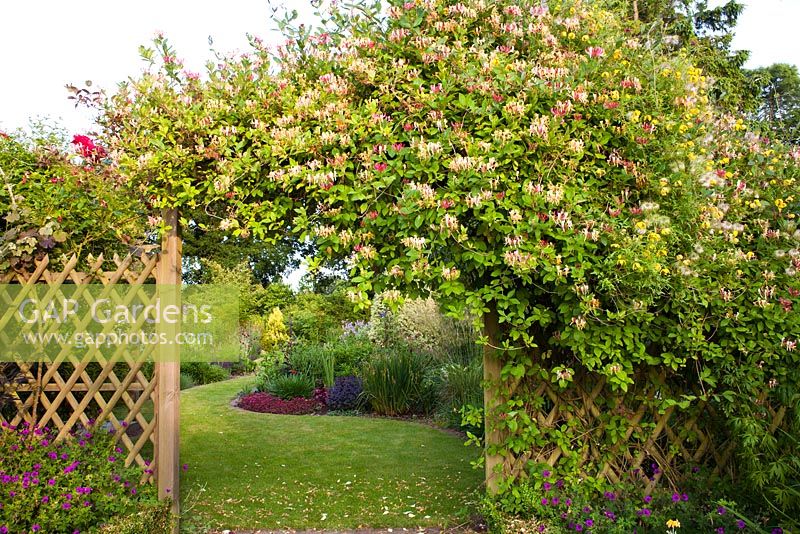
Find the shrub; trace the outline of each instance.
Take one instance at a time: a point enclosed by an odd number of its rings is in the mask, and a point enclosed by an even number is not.
[[[483,406],[483,369],[481,363],[475,362],[469,365],[447,364],[439,369],[440,379],[437,390],[437,415],[444,421],[447,426],[459,429],[462,425],[461,409],[466,405]]]
[[[191,388],[197,385],[192,377],[192,376],[184,372],[180,372],[180,389],[183,390]]]
[[[116,534],[171,534],[174,518],[171,512],[171,503],[168,499],[157,503],[141,503],[134,513],[116,517],[99,529],[101,533]]]
[[[363,372],[363,383],[364,395],[374,412],[381,415],[394,416],[426,412],[429,407],[426,402],[427,393],[424,383],[425,374],[430,366],[430,358],[407,348],[401,348],[395,351],[386,351],[366,365]]]
[[[47,428],[37,428],[24,423],[17,428],[4,423],[0,429],[0,518],[0,532],[24,532],[71,533],[77,530],[85,531],[111,520],[116,516],[136,514],[142,504],[156,503],[155,488],[150,485],[139,487],[141,468],[125,467],[123,450],[115,447],[114,436],[99,428],[90,427],[77,433],[65,440],[54,442],[57,432]]]
[[[217,382],[225,380],[230,376],[229,371],[219,366],[206,362],[185,362],[181,364],[181,372],[190,377],[196,384],[201,385]]]
[[[315,398],[310,398],[296,397],[288,400],[263,392],[256,392],[251,394],[243,396],[239,402],[239,407],[251,411],[266,413],[296,415],[313,413],[320,409],[320,404]]]
[[[359,406],[363,389],[362,380],[355,376],[350,375],[336,378],[335,383],[328,393],[327,405],[330,410],[351,410],[355,409]]]
[[[312,396],[315,389],[315,385],[313,379],[300,373],[295,374],[281,375],[274,376],[271,381],[267,383],[266,391],[277,397],[288,400],[300,397],[304,398],[308,398]]]
[[[372,342],[365,336],[345,335],[323,344],[315,343],[300,343],[291,347],[287,357],[289,368],[310,376],[316,380],[325,381],[325,362],[331,359],[334,363],[333,371],[334,376],[340,376],[356,374],[370,357],[374,350]]]
[[[263,321],[263,328],[261,340],[261,346],[262,350],[268,351],[281,346],[285,342],[289,341],[289,337],[282,312],[276,306]]]
[[[519,533],[521,525],[515,520],[502,519],[503,512],[526,518],[535,518],[538,528],[530,532],[564,533],[580,531],[601,532],[610,534],[647,533],[664,533],[668,522],[678,522],[682,532],[738,532],[744,530],[748,532],[784,532],[779,525],[760,525],[728,498],[736,492],[729,482],[718,480],[710,485],[708,476],[695,468],[694,475],[687,477],[686,486],[680,489],[648,486],[650,481],[643,468],[634,470],[624,479],[612,485],[601,484],[588,480],[581,480],[570,483],[554,476],[546,465],[541,471],[538,466],[533,476],[515,492],[483,505],[498,524],[494,530]],[[654,463],[649,469],[658,469]]]

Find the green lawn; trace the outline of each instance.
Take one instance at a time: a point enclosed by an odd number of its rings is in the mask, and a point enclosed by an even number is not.
[[[214,528],[239,529],[446,526],[459,522],[482,484],[481,472],[472,468],[469,463],[476,458],[476,450],[464,446],[461,438],[418,423],[362,417],[292,416],[251,413],[230,407],[230,400],[252,380],[241,378],[186,390],[181,393],[181,458],[190,468],[182,477],[181,495],[187,522]]]

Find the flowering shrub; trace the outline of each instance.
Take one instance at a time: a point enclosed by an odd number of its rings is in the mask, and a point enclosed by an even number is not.
[[[360,405],[363,388],[361,379],[355,376],[350,375],[337,377],[333,386],[328,393],[327,403],[330,410],[354,410]]]
[[[73,435],[70,439],[54,442],[57,432],[50,429],[33,427],[25,423],[16,428],[5,424],[0,429],[0,533],[34,532],[59,533],[84,532],[111,520],[117,516],[135,513],[144,505],[156,504],[155,489],[152,485],[140,486],[141,469],[125,466],[123,450],[115,447],[112,435],[102,429],[90,428]]]
[[[313,239],[320,253],[310,268],[344,258],[350,267],[351,299],[364,308],[378,292],[391,307],[401,303],[404,293],[434,292],[446,312],[486,319],[503,361],[502,373],[490,385],[500,398],[487,414],[488,456],[500,459],[553,443],[565,452],[557,470],[575,478],[596,467],[571,448],[589,431],[579,425],[538,426],[532,414],[548,401],[536,393],[535,380],[546,380],[567,389],[578,372],[624,393],[641,384],[664,383],[647,402],[659,410],[689,410],[701,403],[710,403],[739,441],[743,480],[771,494],[788,513],[798,515],[791,468],[779,459],[797,457],[795,445],[772,434],[770,408],[786,409],[785,421],[797,421],[800,314],[800,232],[799,149],[770,142],[738,118],[718,113],[708,102],[708,80],[683,52],[672,53],[653,31],[643,40],[599,4],[572,0],[463,0],[390,1],[387,8],[364,3],[356,9],[333,7],[320,31],[286,27],[289,39],[274,55],[255,38],[252,52],[211,65],[207,82],[184,70],[163,37],[144,55],[151,67],[126,85],[106,105],[107,142],[121,171],[157,206],[217,210],[221,230],[268,239],[282,229]],[[512,491],[519,470],[500,481],[500,492]],[[607,434],[603,454],[616,455],[614,434]]]
[[[142,207],[138,200],[120,192],[124,185],[107,164],[105,150],[88,136],[76,135],[69,145],[56,134],[38,131],[31,139],[20,135],[1,135],[0,141],[0,271],[21,268],[48,252],[55,261],[59,252],[84,254],[85,261],[90,254],[111,253],[129,245],[142,242],[144,238]]]
[[[664,532],[666,526],[679,528],[684,532],[699,532],[720,534],[742,532],[764,532],[779,534],[783,532],[780,526],[766,526],[759,517],[749,518],[734,509],[736,503],[720,499],[720,492],[730,489],[709,484],[706,478],[700,479],[696,467],[693,476],[688,478],[691,488],[684,490],[670,490],[665,488],[645,489],[647,477],[639,470],[615,485],[602,488],[586,482],[571,485],[545,469],[535,481],[524,485],[518,491],[516,512],[519,516],[536,518],[538,526],[530,532],[567,533],[573,532],[632,533]],[[506,521],[501,517],[495,517],[495,530],[501,530]],[[484,505],[489,516],[493,515],[492,502]]]
[[[256,392],[243,396],[239,401],[238,406],[246,410],[264,413],[295,415],[309,414],[317,412],[323,406],[317,398],[308,398],[298,397],[287,400],[264,392]]]

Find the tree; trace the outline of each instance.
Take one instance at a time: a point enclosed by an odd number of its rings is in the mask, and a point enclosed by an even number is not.
[[[288,38],[274,56],[256,40],[252,53],[211,64],[207,82],[184,70],[163,38],[143,54],[151,67],[141,77],[133,79],[108,103],[104,122],[119,168],[157,206],[215,210],[221,230],[272,241],[289,231],[313,241],[318,252],[311,269],[344,258],[350,270],[350,299],[363,308],[380,292],[389,304],[400,304],[407,295],[433,294],[450,315],[478,317],[486,327],[488,472],[491,489],[503,492],[536,472],[525,454],[547,443],[565,452],[556,469],[575,481],[600,465],[582,465],[589,429],[566,424],[557,428],[536,425],[534,411],[548,401],[536,389],[541,380],[568,389],[575,379],[607,383],[619,396],[645,384],[659,387],[652,401],[660,410],[688,409],[708,401],[753,444],[769,433],[762,394],[791,411],[799,385],[797,344],[799,291],[797,229],[799,152],[749,133],[742,119],[717,112],[710,97],[711,81],[680,50],[674,53],[657,35],[641,40],[610,12],[580,1],[542,2],[422,0],[332,8],[319,31],[285,26]],[[601,455],[618,454],[611,436],[600,436]]]
[[[800,77],[796,66],[785,64],[774,64],[768,67],[761,68],[750,71],[750,76],[759,90],[760,103],[755,116],[765,123],[768,129],[782,139],[796,143],[800,142]]]
[[[729,110],[750,111],[756,106],[756,90],[743,67],[749,56],[749,51],[733,51],[731,47],[735,27],[745,5],[733,0],[714,8],[709,8],[707,0],[609,0],[610,5],[625,17],[637,21],[633,26],[645,40],[657,29],[668,36],[665,42],[669,46],[685,51],[713,82],[710,94],[719,105]]]

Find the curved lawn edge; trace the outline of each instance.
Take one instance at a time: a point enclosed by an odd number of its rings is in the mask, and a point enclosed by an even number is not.
[[[252,380],[250,376],[225,381],[182,391],[181,444],[182,461],[190,465],[183,475],[181,495],[184,509],[191,510],[191,521],[214,529],[300,529],[446,527],[464,523],[469,509],[468,502],[474,501],[482,488],[482,473],[469,464],[478,457],[478,450],[465,447],[460,437],[418,421],[369,417],[268,414],[244,410],[232,405],[231,400]]]

